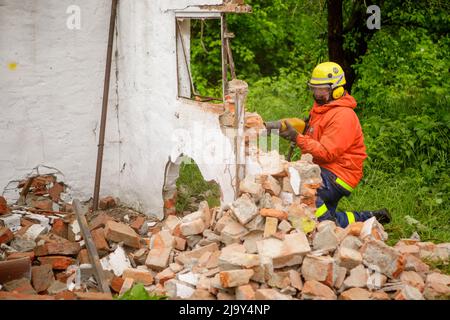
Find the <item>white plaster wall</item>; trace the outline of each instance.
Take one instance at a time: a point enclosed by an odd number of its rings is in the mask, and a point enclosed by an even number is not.
[[[65,182],[72,186],[76,196],[87,198],[92,194],[94,181],[99,122],[101,107],[110,6],[108,0],[1,0],[0,5],[0,91],[1,102],[0,121],[0,188],[4,187],[10,180],[20,178],[30,172],[32,168],[40,164],[56,167],[65,174]],[[105,151],[109,155],[105,159],[102,191],[106,194],[118,189],[118,175],[117,146],[118,135],[115,111],[116,100],[115,91],[115,82],[114,77],[111,82],[110,109]],[[81,10],[81,30],[69,30],[65,24],[69,16],[66,11],[70,5],[78,5]],[[15,71],[9,68],[9,63],[17,63]]]
[[[73,188],[75,196],[85,199],[92,195],[94,180],[110,8],[110,1],[106,0],[1,0],[0,5],[0,87],[1,92],[0,135],[0,188],[12,179],[21,177],[38,164],[44,164],[58,168],[66,175],[65,181]],[[205,111],[196,105],[177,99],[175,15],[171,9],[183,9],[190,3],[186,0],[172,1],[133,0],[120,2],[117,23],[118,36],[114,41],[119,59],[113,59],[106,138],[101,189],[101,195],[113,194],[123,201],[144,212],[162,217],[163,210],[162,191],[165,167],[171,155],[173,162],[182,152],[196,161],[205,179],[217,181],[221,185],[224,203],[231,201],[234,195],[231,183],[233,168],[222,161],[217,161],[216,165],[205,164],[204,160],[214,155],[214,150],[204,158],[205,146],[198,135],[209,138],[213,146],[227,146],[230,153],[224,156],[233,158],[230,142],[221,132],[217,114]],[[81,8],[81,30],[70,30],[66,28],[67,7],[74,4]],[[194,137],[192,149],[187,142],[177,146],[172,135],[176,129],[185,130],[182,137]],[[8,67],[12,61],[18,64],[14,71]],[[204,0],[203,4],[214,4],[221,1]]]

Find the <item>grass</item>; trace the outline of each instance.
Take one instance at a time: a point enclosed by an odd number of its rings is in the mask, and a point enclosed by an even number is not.
[[[197,205],[200,202],[206,200],[210,208],[213,207],[220,206],[220,186],[214,181],[205,181],[197,165],[192,160],[192,163],[182,163],[180,167],[180,175],[177,181],[177,198],[176,209],[179,214],[185,211],[194,211],[198,209]]]

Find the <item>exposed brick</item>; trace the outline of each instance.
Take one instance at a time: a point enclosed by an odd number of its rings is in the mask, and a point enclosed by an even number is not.
[[[422,294],[418,289],[414,287],[409,285],[405,285],[395,296],[394,299],[397,300],[424,300],[424,298]]]
[[[235,292],[236,296],[236,300],[255,300],[255,292],[252,287],[251,285],[243,285],[237,287]]]
[[[102,212],[99,214],[89,222],[89,229],[92,230],[93,230],[100,227],[105,227],[106,223],[109,221],[113,221],[114,219],[109,216],[104,212]]]
[[[268,193],[272,195],[277,196],[280,194],[281,190],[281,186],[279,182],[274,178],[270,175],[266,176],[262,184],[262,186]]]
[[[184,251],[186,248],[186,240],[180,237],[174,237],[175,241],[175,249],[182,251]]]
[[[90,262],[89,255],[87,249],[81,249],[77,257],[77,262],[78,260],[79,264],[89,264]]]
[[[33,251],[29,251],[31,252],[16,252],[8,253],[7,258],[7,260],[11,260],[25,258],[29,258],[31,262],[32,261],[33,261],[35,257],[35,255]]]
[[[360,236],[364,223],[362,222],[356,222],[351,224],[346,227],[346,231],[348,235],[352,235],[358,237]]]
[[[276,218],[280,220],[286,220],[288,216],[287,212],[279,210],[273,209],[262,208],[260,211],[260,215],[266,217],[272,217]]]
[[[300,264],[303,258],[303,256],[311,251],[308,241],[304,233],[300,232],[286,235],[284,241],[272,238],[261,240],[257,242],[258,254],[267,256],[272,259],[274,267],[278,268]]]
[[[336,279],[336,265],[334,261],[335,260],[328,256],[315,256],[309,255],[304,258],[304,260],[302,264],[301,273],[305,280],[313,280],[321,282],[329,286],[333,286]]]
[[[91,232],[92,238],[96,247],[97,250],[100,256],[103,256],[107,254],[110,250],[109,246],[105,238],[104,232],[104,228],[98,228],[92,231]]]
[[[349,248],[341,247],[337,252],[337,262],[340,266],[344,267],[349,270],[354,268],[360,264],[362,263],[362,258],[361,254],[357,251]]]
[[[237,266],[241,267],[250,268],[259,265],[260,261],[258,255],[254,254],[249,254],[237,251],[238,250],[222,250],[222,251],[219,257],[219,266]]]
[[[66,270],[69,265],[75,264],[75,259],[69,257],[63,256],[48,256],[44,257],[39,257],[38,260],[41,264],[41,265],[45,264],[49,264],[53,266],[51,267],[56,270]]]
[[[68,225],[61,219],[56,219],[53,224],[52,227],[51,232],[63,238],[67,239],[68,237]]]
[[[137,216],[135,220],[130,224],[130,227],[134,229],[138,233],[144,223],[145,222],[145,218],[141,216]]]
[[[417,273],[413,271],[403,271],[400,276],[400,279],[403,283],[408,284],[419,289],[422,293],[425,287],[425,284],[421,276]]]
[[[363,257],[363,263],[370,267],[376,266],[380,272],[384,274],[390,278],[397,278],[401,273],[404,269],[405,263],[405,258],[394,249],[388,246],[381,241],[377,240],[372,240],[365,243],[361,250]]]
[[[0,196],[0,215],[8,214],[10,211],[10,209],[8,208],[6,199],[2,196]]]
[[[136,283],[141,283],[145,285],[151,285],[153,282],[153,278],[152,274],[148,271],[147,270],[135,269],[127,268],[129,269],[125,269],[122,275],[123,278],[129,278],[133,279]]]
[[[48,264],[43,264],[45,265],[37,266],[33,266],[32,269],[32,283],[34,288],[37,292],[41,292],[47,290],[47,289],[55,279],[54,276],[52,269],[52,266]]]
[[[359,265],[350,271],[350,275],[345,279],[344,284],[345,288],[358,287],[366,287],[368,283],[369,275],[368,270],[364,268],[364,266],[363,265]]]
[[[140,248],[140,237],[132,228],[125,224],[112,221],[107,221],[105,228],[105,238],[112,241],[117,242],[123,242],[125,245],[136,248]]]
[[[68,290],[64,290],[60,292],[59,292],[55,295],[54,296],[55,300],[76,300],[76,296],[75,293]]]
[[[60,195],[63,191],[64,193],[64,184],[59,182],[59,183],[57,182],[53,184],[53,185],[48,191],[49,194],[53,201],[57,203],[60,199]]]
[[[180,224],[180,228],[182,235],[187,236],[199,234],[203,232],[204,231],[206,227],[204,223],[203,219],[199,218],[192,221],[186,222]]]
[[[161,284],[164,285],[165,281],[175,278],[175,274],[171,268],[167,268],[157,274],[156,274],[155,278],[156,282]]]
[[[53,209],[53,202],[52,200],[47,198],[42,198],[44,199],[38,199],[32,200],[32,206],[38,209],[44,210],[47,211],[52,211]]]
[[[444,275],[437,273],[432,273],[427,276],[425,286],[424,293],[424,297],[431,300],[438,299],[450,299],[450,275]]]
[[[239,198],[233,202],[232,206],[232,210],[233,214],[242,225],[244,225],[249,222],[258,215],[258,209],[251,198],[246,194],[244,194]]]
[[[188,264],[193,260],[198,260],[204,253],[209,251],[210,252],[218,251],[218,246],[216,243],[212,243],[212,244],[201,247],[197,249],[195,249],[191,251],[184,252],[180,254],[175,258],[176,262],[180,263],[181,264]]]
[[[106,196],[108,197],[101,198],[99,202],[99,208],[102,210],[104,210],[112,208],[116,206],[116,202],[114,198],[111,196]]]
[[[113,291],[117,293],[119,293],[121,289],[124,282],[124,279],[120,277],[114,276],[113,276],[112,280],[111,278],[110,286]]]
[[[318,232],[315,236],[313,240],[313,246],[315,250],[335,250],[339,244],[339,240],[334,230],[334,228],[325,228],[320,232]]]
[[[113,300],[112,295],[108,293],[96,292],[75,292],[77,299],[82,300]]]
[[[310,280],[305,282],[303,287],[302,294],[302,298],[306,300],[335,300],[338,298],[337,297],[333,290],[327,286],[317,281],[313,280]]]
[[[390,300],[390,297],[386,292],[382,291],[371,292],[371,299],[374,300]]]
[[[49,242],[39,246],[35,247],[34,252],[36,256],[57,255],[69,255],[67,256],[77,255],[80,250],[80,246],[79,243],[75,242],[63,241],[65,242]]]
[[[248,284],[251,277],[253,276],[254,272],[253,270],[230,270],[228,271],[222,271],[219,273],[220,283],[224,288],[228,288],[235,287],[243,285]]]
[[[166,268],[168,266],[170,254],[172,250],[171,248],[156,248],[149,251],[145,264],[150,268],[157,270],[161,270]]]
[[[339,299],[344,300],[370,300],[371,298],[371,293],[368,291],[364,289],[360,288],[351,288],[341,293]]]
[[[0,244],[6,243],[4,244],[6,244],[10,242],[14,237],[14,235],[9,228],[4,227],[0,226]]]
[[[48,295],[25,294],[21,293],[13,292],[8,292],[0,291],[0,300],[55,300],[55,297]]]
[[[30,280],[26,278],[21,278],[4,283],[3,286],[6,291],[13,292],[13,291],[18,293],[29,294],[36,294],[36,292],[32,286]]]
[[[289,296],[281,293],[274,289],[259,289],[255,291],[255,299],[258,300],[290,300],[293,299]]]
[[[273,235],[277,232],[278,223],[278,219],[274,217],[269,217],[266,217],[264,232],[263,237],[265,238],[269,237]]]

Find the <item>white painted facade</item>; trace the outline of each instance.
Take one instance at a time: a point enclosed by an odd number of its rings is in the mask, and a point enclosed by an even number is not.
[[[0,189],[11,180],[23,177],[39,164],[56,167],[65,174],[64,182],[72,188],[74,196],[86,201],[93,194],[99,130],[111,0],[0,0],[0,80],[1,100],[0,123]],[[173,180],[177,177],[177,167],[166,170],[170,160],[176,162],[181,153],[193,159],[199,166],[205,180],[215,180],[221,187],[224,203],[234,199],[233,178],[234,168],[224,158],[233,159],[232,141],[224,135],[219,122],[220,107],[215,109],[177,96],[176,29],[175,19],[176,11],[199,12],[195,5],[215,5],[223,3],[219,0],[120,0],[118,10],[111,78],[100,196],[113,195],[119,197],[121,201],[149,215],[163,216],[163,204],[162,191],[167,170]],[[67,25],[75,11],[67,11],[72,4],[80,8],[80,29],[70,29]],[[216,156],[216,164],[212,165],[204,162]],[[181,133],[182,139],[173,139],[173,132]],[[224,147],[230,152],[221,155],[216,153]]]

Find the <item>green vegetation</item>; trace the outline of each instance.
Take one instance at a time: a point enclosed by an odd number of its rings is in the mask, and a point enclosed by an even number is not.
[[[142,283],[136,283],[132,288],[127,291],[122,295],[114,298],[116,300],[165,300],[169,297],[160,295],[153,294],[155,295],[149,295],[149,294]]]
[[[389,208],[394,220],[386,227],[392,243],[417,231],[423,241],[450,242],[450,175],[449,160],[450,148],[449,81],[450,49],[450,4],[445,1],[393,1],[373,2],[381,7],[381,30],[353,29],[345,33],[343,46],[347,51],[356,55],[355,63],[351,65],[356,77],[350,92],[358,101],[357,113],[363,128],[368,155],[365,165],[365,176],[351,197],[340,202],[340,209],[357,210]],[[247,105],[248,111],[257,111],[266,121],[287,117],[307,115],[313,103],[306,84],[312,70],[317,63],[328,60],[327,39],[327,8],[323,1],[295,0],[246,0],[254,9],[253,14],[230,16],[228,20],[229,30],[235,33],[232,45],[238,78],[248,81],[250,90]],[[180,183],[189,189],[189,194],[201,194],[211,186],[200,181],[202,177],[195,166],[188,165],[183,168]],[[210,64],[201,47],[197,44],[192,49],[203,66],[200,72],[195,73],[196,81],[207,85],[211,74],[220,74],[220,63]],[[344,25],[350,24],[353,1],[343,0]],[[404,219],[408,214],[426,227],[418,230]],[[203,40],[205,47],[220,49],[220,42],[208,43],[206,35]],[[288,143],[281,142],[281,152],[287,154]],[[357,45],[366,41],[367,49],[361,51]],[[297,150],[294,160],[300,156]]]

